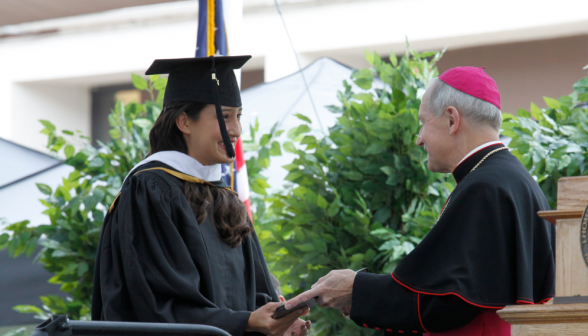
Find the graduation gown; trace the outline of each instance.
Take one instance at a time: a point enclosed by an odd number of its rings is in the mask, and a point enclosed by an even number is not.
[[[392,274],[381,275],[361,273],[356,276],[353,288],[351,318],[359,325],[389,332],[413,333],[454,331],[450,335],[510,335],[510,329],[507,323],[499,319],[495,311],[508,305],[544,303],[555,295],[555,226],[537,216],[538,211],[549,210],[548,202],[536,182],[520,162],[506,149],[490,155],[474,172],[469,171],[490,152],[504,146],[500,144],[484,148],[468,157],[453,171],[457,184],[438,222],[418,246],[402,260]],[[490,325],[494,331],[471,331],[472,325]]]
[[[203,324],[218,327],[233,335],[243,335],[251,312],[266,303],[279,301],[275,290],[255,232],[248,236],[239,247],[232,248],[221,240],[210,214],[203,223],[198,223],[188,201],[183,192],[185,181],[162,170],[143,170],[158,167],[174,170],[165,164],[156,161],[139,166],[124,182],[120,196],[105,218],[97,255],[92,303],[92,320],[185,323]],[[220,180],[216,185],[223,186]]]

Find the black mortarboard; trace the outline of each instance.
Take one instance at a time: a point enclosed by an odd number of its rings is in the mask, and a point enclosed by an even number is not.
[[[220,105],[235,107],[241,107],[241,101],[239,87],[233,70],[241,68],[252,56],[231,56],[213,57],[204,57],[173,59],[159,59],[154,61],[145,74],[149,75],[156,74],[169,74],[169,76],[164,98],[164,105],[175,102],[196,102],[212,104],[216,105],[216,111],[221,133],[228,157],[232,158],[236,156],[228,134]]]

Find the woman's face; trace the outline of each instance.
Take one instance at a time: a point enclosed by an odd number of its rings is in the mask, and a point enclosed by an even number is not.
[[[230,163],[236,160],[227,158],[227,156],[216,114],[215,105],[209,103],[200,113],[198,119],[192,120],[184,112],[175,120],[178,127],[184,134],[184,138],[188,148],[188,155],[194,158],[204,165],[212,165],[222,163]],[[222,106],[223,115],[227,130],[233,147],[235,147],[237,140],[240,136],[242,131],[240,121],[242,111],[242,107],[234,107]]]

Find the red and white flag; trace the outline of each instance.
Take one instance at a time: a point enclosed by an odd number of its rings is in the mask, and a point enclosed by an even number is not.
[[[233,190],[237,192],[239,198],[245,205],[250,218],[252,218],[250,198],[250,192],[248,180],[247,169],[246,162],[245,162],[243,146],[241,137],[239,138],[235,147],[236,159],[232,164],[223,164],[223,177]]]

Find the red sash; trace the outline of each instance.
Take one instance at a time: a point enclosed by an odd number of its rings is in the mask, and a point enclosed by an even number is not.
[[[450,331],[434,333],[426,333],[423,335],[434,336],[511,336],[511,328],[510,324],[500,318],[496,312],[496,310],[490,309],[484,309],[482,313],[476,317],[473,321],[461,328]]]

